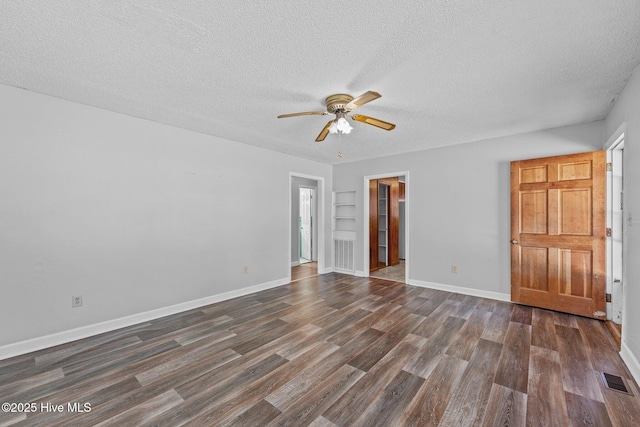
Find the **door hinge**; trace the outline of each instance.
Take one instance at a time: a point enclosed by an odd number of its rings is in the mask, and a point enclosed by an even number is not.
[[[606,228],[606,237],[612,237],[612,229],[610,228]]]
[[[611,162],[607,162],[606,165],[606,170],[607,172],[611,172],[612,170],[612,164]]]
[[[608,293],[606,295],[606,302],[610,303],[612,300],[612,294]]]

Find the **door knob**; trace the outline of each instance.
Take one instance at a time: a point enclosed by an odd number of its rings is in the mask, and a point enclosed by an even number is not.
[[[518,243],[519,242],[515,239],[512,239],[510,243],[514,245],[517,245]]]

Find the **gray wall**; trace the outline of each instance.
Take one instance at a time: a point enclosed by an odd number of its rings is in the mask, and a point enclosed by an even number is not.
[[[0,86],[0,293],[0,346],[8,344],[287,278],[290,273],[289,172],[325,177],[326,200],[331,200],[331,166],[53,98],[6,86]],[[83,295],[84,307],[71,309],[71,296]],[[330,226],[327,229],[325,249],[330,250]],[[330,218],[330,201],[324,216]],[[243,274],[243,266],[249,266],[249,274]]]
[[[640,305],[640,253],[640,67],[637,67],[605,121],[604,137],[605,141],[614,134],[621,125],[626,124],[624,153],[624,197],[626,222],[624,238],[625,256],[623,279],[624,291],[623,322],[622,330],[623,352],[628,365],[635,360],[635,371],[636,379],[640,379],[640,366],[638,362],[640,355]]]
[[[334,166],[334,191],[356,190],[358,203],[357,211],[356,270],[363,271],[364,256],[369,253],[363,242],[364,229],[363,206],[364,176],[409,171],[407,179],[408,243],[409,278],[413,280],[469,288],[508,295],[510,291],[510,202],[509,197],[510,177],[510,161],[515,160],[598,150],[602,147],[602,121],[494,139],[371,160]],[[451,264],[458,265],[458,273],[451,273]]]

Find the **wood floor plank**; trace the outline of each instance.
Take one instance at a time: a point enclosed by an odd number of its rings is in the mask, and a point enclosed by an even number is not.
[[[281,414],[279,410],[265,400],[262,400],[250,408],[228,423],[226,425],[230,427],[263,426],[264,426]]]
[[[348,365],[342,365],[339,369],[327,376],[325,380],[320,380],[317,385],[308,390],[305,394],[299,395],[297,400],[291,403],[283,413],[273,421],[270,425],[284,426],[295,426],[308,425],[330,406],[340,396],[361,378],[366,373]]]
[[[552,312],[555,324],[558,325],[578,329],[577,317],[569,314],[557,312]]]
[[[449,346],[465,324],[465,320],[460,318],[451,316],[441,324],[442,325],[434,335],[428,340],[428,344],[422,347],[410,360],[403,368],[407,371],[423,378],[427,378],[435,367],[439,362],[441,357],[447,350]]]
[[[301,374],[307,372],[306,379],[311,376],[308,372],[308,368],[322,361],[326,364],[330,363],[334,360],[328,356],[336,352],[337,346],[324,342],[319,342],[314,348],[310,348],[307,352],[289,363],[282,364],[266,374],[259,376],[249,384],[239,387],[234,384],[223,384],[217,388],[218,397],[210,402],[203,401],[199,408],[199,413],[185,424],[193,426],[208,425],[213,423],[222,424],[229,422],[266,398],[265,397],[289,384]],[[206,393],[199,393],[200,397],[212,397],[211,387]],[[294,393],[298,390],[290,386],[285,389]],[[316,383],[312,383],[307,389],[313,387]],[[333,361],[334,365],[341,364]],[[255,371],[250,373],[255,376]]]
[[[612,426],[611,421],[608,415],[606,407],[604,403],[585,398],[581,396],[566,392],[565,394],[568,413],[571,420],[574,426],[597,427],[608,427]]]
[[[97,424],[96,427],[121,426],[125,423],[131,425],[139,425],[154,418],[158,415],[170,410],[184,401],[175,390],[170,390],[151,399],[144,403],[121,413],[114,417]]]
[[[24,394],[30,390],[38,387],[64,378],[64,371],[60,368],[51,370],[22,379],[15,381],[8,385],[3,386],[0,390],[0,401],[5,402],[14,400],[17,401],[21,401],[19,395]]]
[[[399,424],[413,426],[432,426],[434,427],[439,425],[446,407],[468,363],[467,361],[443,354],[438,360],[438,362],[400,418]]]
[[[196,390],[192,388],[177,387],[176,391],[186,401],[172,411],[154,418],[152,425],[161,426],[172,426],[177,424],[194,425],[211,425],[221,419],[217,415],[217,409],[223,407],[224,403],[230,394],[235,395],[240,393],[245,388],[251,386],[254,382],[262,380],[266,376],[289,362],[280,356],[274,354],[246,368],[242,371],[221,381]]]
[[[396,310],[390,311],[387,315],[383,317],[377,322],[370,327],[385,332],[389,331],[405,318],[410,315],[413,314],[411,310],[406,309],[404,306],[391,303],[390,306],[396,306],[399,308]]]
[[[119,359],[114,359],[110,353],[104,360],[95,360],[82,371],[75,370],[71,373],[65,373],[63,377],[15,395],[10,399],[14,401],[25,402],[51,401],[54,396],[65,402],[69,401],[73,396],[86,395],[98,386],[107,387],[119,382],[127,376],[127,371],[131,366],[135,366],[165,352],[181,348],[175,341],[165,342],[158,342],[148,341],[121,352]],[[114,376],[113,369],[117,370]]]
[[[530,352],[529,382],[527,396],[527,426],[571,426],[571,421],[568,414],[563,386],[560,358],[558,352],[553,351],[532,345]]]
[[[339,425],[349,425],[353,423],[376,397],[380,390],[387,386],[413,354],[421,347],[426,344],[426,339],[415,335],[408,335],[390,351],[365,375],[352,387],[348,390],[332,405],[322,415],[328,420]]]
[[[310,425],[309,423],[309,427],[336,427],[336,424],[333,423],[328,420],[322,416],[318,416]]]
[[[553,312],[546,310],[535,308],[532,313],[532,322],[531,345],[556,351],[558,348]]]
[[[493,308],[491,316],[481,336],[484,339],[500,343],[504,342],[505,335],[510,322],[513,305],[509,303],[497,301]]]
[[[165,426],[184,425],[310,425],[314,426],[391,425],[435,426],[482,425],[542,425],[640,425],[640,390],[599,321],[523,306],[375,278],[329,273],[299,279],[295,282],[69,343],[0,361],[0,400],[12,402],[90,403],[91,412],[0,413],[0,424],[33,427],[108,425]],[[601,371],[621,376],[632,394],[607,389],[600,377]]]
[[[501,385],[526,394],[528,385],[529,359],[531,336],[531,326],[522,323],[514,322],[510,322],[504,342],[504,350],[501,354],[494,382]]]
[[[618,354],[617,348],[606,328],[601,322],[593,319],[583,318],[576,318],[577,323],[588,355],[594,370],[602,373],[606,373],[616,375],[630,379],[632,378],[628,370],[620,358],[615,356]]]
[[[450,344],[446,351],[446,353],[452,356],[460,358],[465,360],[469,360],[473,353],[484,331],[485,327],[489,320],[492,314],[491,312],[473,310],[453,343]]]
[[[459,305],[458,301],[445,300],[428,316],[426,318],[412,333],[428,338],[429,338],[438,331],[444,322],[452,315],[454,310],[456,310]]]
[[[379,309],[374,311],[350,324],[344,324],[340,330],[334,332],[334,333],[326,339],[338,345],[342,345],[361,333],[366,330],[371,328],[383,318],[387,316],[391,313],[401,308],[401,306],[394,304],[386,304]]]
[[[479,299],[468,295],[463,298],[458,299],[460,303],[456,311],[451,315],[453,316],[465,319],[469,319],[469,318],[476,310],[476,306],[479,302]]]
[[[237,388],[229,389],[227,384],[221,384],[221,387],[209,387],[206,394],[211,396],[215,389],[225,392],[216,399],[209,405],[200,406],[200,412],[197,417],[190,420],[187,424],[197,426],[210,424],[214,419],[216,423],[223,423],[233,418],[273,392],[291,383],[291,381],[311,366],[311,375],[319,373],[314,368],[320,360],[325,364],[325,372],[343,365],[356,354],[378,338],[380,333],[374,330],[370,330],[357,337],[338,350],[335,345],[327,342],[318,342],[315,347],[309,349],[306,353],[257,380],[249,386],[241,389]],[[307,385],[306,391],[316,385],[301,382]]]
[[[481,310],[493,312],[495,311],[497,305],[501,305],[505,306],[510,305],[509,303],[501,302],[498,301],[485,298],[478,298],[478,302],[475,307],[477,310]]]
[[[531,325],[532,319],[532,307],[519,305],[520,304],[515,304],[513,307],[511,321],[513,322],[517,322],[529,325]]]
[[[355,427],[363,427],[379,425],[384,426],[396,425],[405,408],[411,401],[424,382],[425,380],[422,378],[402,370],[394,378],[377,397],[370,403],[366,409],[353,425]]]
[[[496,361],[500,356],[502,349],[502,344],[491,341],[480,339],[477,344],[466,368],[446,408],[441,421],[441,425],[464,426],[480,425],[485,413],[497,367]]]
[[[487,408],[482,424],[483,427],[507,426],[512,427],[524,427],[526,424],[526,408],[527,397],[525,393],[506,387],[494,383],[492,387]]]
[[[367,348],[352,359],[347,363],[363,371],[367,371],[376,364],[413,330],[425,318],[413,314],[409,314],[400,321],[388,332],[384,334]]]
[[[582,335],[578,329],[559,325],[556,325],[556,334],[558,338],[558,343],[564,390],[590,399],[602,402],[604,401],[600,388],[601,379],[600,374],[593,369],[592,365],[583,340]]]
[[[336,364],[340,363],[331,358],[324,358],[324,360],[314,360],[310,361],[307,367],[301,371],[292,379],[270,394],[266,396],[265,400],[272,404],[275,407],[282,411],[287,411],[295,403],[299,400],[300,396],[307,394],[309,389],[331,373],[336,368]],[[336,351],[340,347],[327,343],[324,344],[330,348],[332,353]]]

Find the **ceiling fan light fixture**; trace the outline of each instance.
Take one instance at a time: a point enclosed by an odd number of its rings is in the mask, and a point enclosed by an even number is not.
[[[353,128],[352,128],[348,122],[344,117],[341,117],[337,119],[337,130],[344,134],[349,134]]]
[[[329,133],[334,134],[339,132],[345,134],[349,134],[353,128],[351,126],[345,118],[346,114],[343,112],[336,112],[336,118],[331,124],[329,128]]]

